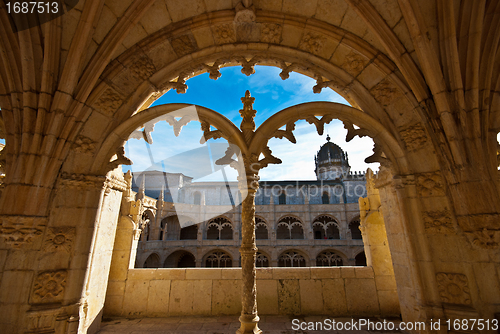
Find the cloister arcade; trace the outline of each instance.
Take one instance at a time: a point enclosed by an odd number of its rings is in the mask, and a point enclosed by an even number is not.
[[[0,137],[6,140],[1,156],[2,184],[0,199],[0,326],[6,333],[96,333],[103,314],[123,316],[170,315],[216,315],[241,313],[239,333],[258,333],[259,314],[328,314],[381,316],[400,314],[405,322],[462,319],[496,319],[500,313],[500,249],[500,197],[497,136],[500,131],[500,1],[431,1],[409,0],[255,1],[105,0],[79,0],[60,15],[29,27],[17,27],[7,11],[4,1],[0,6]],[[208,72],[212,80],[220,77],[221,66],[241,66],[242,73],[252,75],[255,64],[279,67],[284,81],[292,70],[315,79],[314,92],[331,87],[348,100],[351,106],[317,102],[293,106],[271,116],[256,130],[250,94],[245,98],[240,129],[216,111],[196,106],[207,139],[220,136],[239,148],[240,155],[229,151],[223,163],[238,163],[242,185],[241,228],[232,242],[240,243],[241,269],[134,269],[132,255],[140,239],[160,239],[159,224],[150,229],[144,211],[157,203],[132,195],[130,175],[122,175],[120,165],[133,163],[125,155],[123,144],[135,130],[158,117],[170,114],[173,128],[182,128],[176,112],[185,105],[148,106],[167,90],[186,91],[189,78]],[[271,136],[293,142],[295,122],[304,119],[321,131],[334,118],[343,121],[349,136],[370,136],[375,142],[374,154],[366,160],[381,162],[381,171],[368,177],[368,195],[360,201],[360,226],[367,250],[367,267],[316,268],[312,267],[255,269],[256,257],[254,187],[261,169],[280,161],[266,146]],[[278,249],[289,240],[280,239],[276,249],[278,262],[302,265],[308,258],[293,249]],[[281,225],[284,237],[307,236],[308,225],[287,219]],[[215,253],[203,260],[196,254],[196,261],[229,263],[224,254]],[[208,287],[212,290],[208,298],[194,302],[192,294]],[[334,301],[320,297],[336,291],[346,292]],[[159,291],[170,291],[167,302],[155,299]],[[288,304],[277,302],[284,293],[293,297]],[[148,262],[162,264],[158,254]],[[142,139],[148,140],[148,131],[141,132]]]

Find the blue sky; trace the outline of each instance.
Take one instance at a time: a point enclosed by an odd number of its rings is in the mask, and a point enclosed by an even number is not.
[[[253,107],[257,112],[255,120],[257,126],[275,113],[290,106],[311,101],[327,101],[348,104],[340,95],[327,87],[319,94],[314,94],[312,88],[315,84],[315,80],[297,73],[291,73],[289,79],[283,80],[279,77],[280,69],[275,67],[255,66],[256,73],[248,77],[241,73],[241,67],[229,67],[221,69],[222,76],[217,80],[210,79],[206,73],[190,79],[186,83],[188,87],[186,94],[178,94],[172,89],[152,104],[183,103],[199,105],[212,109],[224,115],[239,127],[241,120],[239,112],[242,107],[241,99],[247,89],[255,99]],[[275,156],[284,162],[280,165],[272,165],[260,171],[261,180],[316,180],[314,172],[314,156],[326,140],[326,135],[330,134],[331,140],[348,153],[352,171],[364,171],[369,167],[376,170],[379,164],[366,164],[363,160],[372,154],[373,142],[370,138],[355,138],[350,143],[345,142],[346,131],[340,121],[335,120],[325,126],[325,132],[322,137],[317,134],[315,126],[303,121],[297,122],[294,133],[298,144],[294,144],[285,139],[271,138],[269,146]],[[195,154],[201,157],[203,151],[214,155],[216,144],[210,151],[210,143],[223,143],[225,140],[209,141],[209,147],[200,144],[201,133],[199,122],[191,122],[183,128],[179,136],[175,137],[172,128],[168,123],[161,121],[154,126],[153,143],[149,148],[153,158],[148,154],[148,146],[144,140],[130,139],[126,145],[126,154],[135,163],[131,166],[124,166],[124,170],[130,169],[135,172],[153,168],[170,172],[180,172],[188,175],[197,164],[186,158],[186,151],[197,150]],[[223,179],[221,170],[209,176],[197,179],[197,181],[214,181]],[[228,166],[225,170],[229,180],[236,180],[236,173]],[[183,167],[170,163],[174,160],[186,161]],[[155,163],[155,167],[151,167]]]

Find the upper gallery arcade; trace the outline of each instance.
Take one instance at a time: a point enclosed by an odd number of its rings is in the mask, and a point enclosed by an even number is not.
[[[256,64],[280,67],[283,81],[294,71],[316,79],[315,93],[331,87],[349,101],[352,107],[327,104],[293,106],[273,115],[256,130],[251,105],[244,104],[240,129],[216,112],[198,106],[201,123],[208,135],[220,134],[240,149],[240,173],[250,185],[258,180],[258,172],[269,164],[279,162],[266,145],[270,137],[293,138],[293,123],[307,118],[320,130],[332,119],[342,119],[350,137],[369,136],[376,142],[372,159],[383,165],[370,186],[375,195],[359,205],[367,212],[374,209],[384,221],[402,317],[406,321],[465,318],[493,319],[500,311],[500,261],[498,254],[500,240],[497,135],[500,130],[499,76],[500,2],[493,0],[311,0],[220,0],[79,0],[66,14],[15,32],[5,3],[0,4],[0,137],[6,140],[0,158],[3,174],[0,201],[0,325],[7,333],[72,332],[96,332],[105,302],[108,278],[121,274],[112,271],[118,221],[123,214],[137,218],[133,206],[120,210],[120,203],[130,198],[129,187],[116,168],[132,161],[124,155],[123,144],[133,131],[156,117],[178,110],[176,105],[148,108],[153,101],[170,89],[185,93],[188,79],[206,71],[212,79],[218,79],[222,66],[241,66],[242,74],[251,75]],[[254,194],[251,190],[242,205],[242,299],[241,333],[257,332],[258,313],[255,284]]]

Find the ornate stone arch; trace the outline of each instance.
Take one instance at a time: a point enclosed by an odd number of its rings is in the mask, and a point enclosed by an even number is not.
[[[300,250],[294,249],[287,249],[279,254],[278,259],[278,267],[304,267],[309,265],[309,260],[307,254]]]
[[[328,214],[322,214],[317,216],[312,220],[311,225],[312,230],[314,235],[314,239],[340,239],[340,231],[341,229],[340,224],[337,219],[333,216]]]
[[[305,235],[305,228],[304,224],[300,218],[294,215],[284,215],[278,219],[276,226],[276,233],[277,239],[304,239]]]
[[[258,240],[262,240],[269,239],[269,226],[266,220],[260,216],[255,216],[256,224],[256,239]]]
[[[232,240],[234,236],[234,224],[227,216],[223,215],[222,216],[218,216],[214,218],[207,222],[206,229],[206,239],[221,240]]]
[[[233,258],[230,252],[220,249],[213,249],[205,254],[202,258],[202,262],[205,267],[218,267],[216,268],[225,267],[232,267],[233,259]]]

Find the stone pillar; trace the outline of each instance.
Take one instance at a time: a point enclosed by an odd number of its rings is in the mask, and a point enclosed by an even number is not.
[[[248,191],[248,194],[242,203],[242,210],[241,214],[242,226],[242,241],[240,249],[241,256],[243,292],[242,295],[242,312],[240,318],[241,326],[236,334],[253,333],[263,333],[258,327],[259,318],[257,314],[256,281],[256,269],[255,262],[257,249],[255,239],[255,196],[258,186],[258,174],[247,174],[246,179],[239,177],[239,187],[241,192]]]
[[[377,291],[379,299],[382,316],[394,315],[400,313],[400,306],[398,298],[395,276],[384,219],[381,209],[381,203],[378,189],[375,189],[372,185],[367,188],[367,198],[359,198],[360,214],[360,228],[364,245],[367,262],[367,266],[371,266],[374,272]],[[370,184],[373,184],[373,173],[369,170],[368,175]]]

